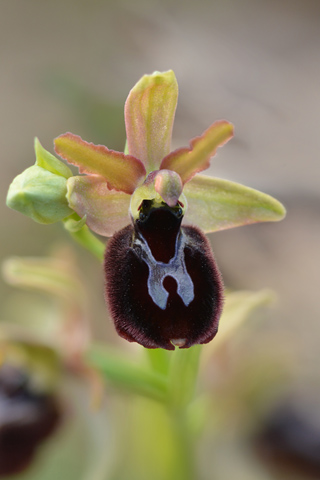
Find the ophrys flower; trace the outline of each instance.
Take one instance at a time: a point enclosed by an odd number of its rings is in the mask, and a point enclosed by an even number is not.
[[[235,183],[220,179],[199,175],[209,164],[218,147],[227,142],[233,135],[233,125],[223,120],[214,123],[202,135],[191,140],[190,146],[170,152],[172,130],[178,95],[177,83],[173,71],[143,76],[129,94],[125,107],[127,145],[125,153],[116,152],[103,146],[85,142],[78,136],[68,133],[55,139],[55,151],[64,159],[78,167],[83,176],[74,176],[66,179],[68,205],[82,217],[93,231],[104,236],[113,236],[107,246],[105,258],[106,294],[112,318],[119,334],[130,341],[135,341],[146,347],[172,349],[176,346],[183,348],[210,341],[216,334],[223,301],[222,281],[208,242],[202,231],[206,233],[255,222],[280,220],[285,214],[283,206],[272,197]]]

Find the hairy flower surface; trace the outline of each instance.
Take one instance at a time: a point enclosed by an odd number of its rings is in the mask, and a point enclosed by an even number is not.
[[[236,183],[198,174],[209,167],[211,156],[233,136],[233,126],[225,120],[216,121],[201,135],[191,140],[189,146],[171,152],[171,137],[178,95],[177,82],[173,71],[144,75],[130,92],[125,105],[125,118],[127,141],[125,153],[113,151],[104,146],[86,142],[70,132],[55,139],[55,152],[69,163],[77,166],[81,175],[73,176],[63,173],[63,188],[67,189],[68,208],[82,217],[79,228],[86,222],[90,229],[103,236],[112,236],[105,253],[106,296],[113,321],[119,334],[130,341],[135,341],[148,348],[185,348],[210,341],[216,334],[223,301],[223,287],[221,277],[208,242],[203,234],[255,222],[280,220],[286,214],[283,206],[270,196]],[[21,198],[25,199],[25,193],[15,188],[9,200],[13,209],[19,203],[20,212],[30,212],[30,205],[20,207]],[[63,215],[65,206],[61,203],[58,214]]]

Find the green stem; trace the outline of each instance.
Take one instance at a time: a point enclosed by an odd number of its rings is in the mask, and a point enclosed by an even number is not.
[[[172,354],[168,382],[168,402],[170,407],[174,409],[187,407],[194,395],[198,374],[201,349],[200,344],[187,349],[176,349]]]
[[[154,349],[150,349],[144,348],[144,352],[147,358],[148,363],[154,371],[162,374],[166,376],[167,377],[169,369],[170,361],[169,352],[165,350],[160,348]]]
[[[120,422],[116,427],[118,432],[120,431],[118,451],[119,457],[116,461],[115,475],[111,476],[112,480],[200,480],[196,473],[194,458],[194,444],[187,427],[187,420],[182,411],[178,411],[174,414],[162,403],[153,401],[144,397],[135,396],[122,399],[127,403],[120,406],[118,418]],[[119,398],[117,404],[119,405]]]
[[[195,456],[195,443],[193,438],[189,429],[186,408],[181,408],[170,411],[170,416],[172,432],[175,440],[177,461],[176,467],[177,469],[175,478],[183,480],[198,480]]]
[[[197,473],[195,455],[195,443],[192,432],[190,430],[189,425],[187,408],[194,395],[198,375],[201,346],[195,346],[188,349],[176,349],[172,354],[168,378],[168,411],[175,440],[178,450],[177,450],[180,467],[179,478],[186,480],[197,480]]]
[[[86,359],[91,366],[99,370],[106,380],[123,390],[127,392],[135,393],[155,400],[164,403],[166,398],[167,390],[166,380],[164,376],[147,368],[143,365],[138,364],[125,356],[121,352],[117,353],[111,351],[105,346],[94,344],[93,343],[86,353]]]
[[[89,251],[101,262],[103,262],[105,247],[104,243],[99,240],[96,236],[92,234],[89,228],[85,224],[80,230],[73,232],[69,230],[69,233],[74,240],[83,247]]]

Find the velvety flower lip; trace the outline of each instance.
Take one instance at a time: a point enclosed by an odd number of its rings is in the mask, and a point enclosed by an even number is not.
[[[146,239],[144,246],[140,240],[141,229],[136,221],[135,226],[129,225],[115,234],[108,243],[105,256],[106,298],[115,327],[120,336],[131,342],[137,342],[147,348],[162,348],[173,351],[175,347],[188,348],[194,345],[211,341],[217,333],[219,320],[223,304],[223,286],[221,276],[212,254],[208,241],[198,228],[192,226],[179,228],[181,220],[171,214],[171,221],[165,216],[160,217],[161,210],[156,208],[147,221],[148,236],[144,227],[142,238]],[[161,258],[160,262],[155,258]],[[177,228],[179,233],[176,237]]]

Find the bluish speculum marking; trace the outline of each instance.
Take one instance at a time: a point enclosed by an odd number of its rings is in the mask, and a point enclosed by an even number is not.
[[[177,293],[180,297],[185,305],[188,306],[194,298],[194,286],[191,278],[186,269],[184,254],[185,236],[181,230],[177,235],[174,256],[166,263],[156,260],[153,255],[146,241],[143,237],[135,238],[133,245],[139,249],[139,255],[147,265],[149,270],[148,283],[148,292],[154,303],[164,311],[166,308],[169,294],[163,285],[164,279],[169,276],[173,278],[177,284]]]

